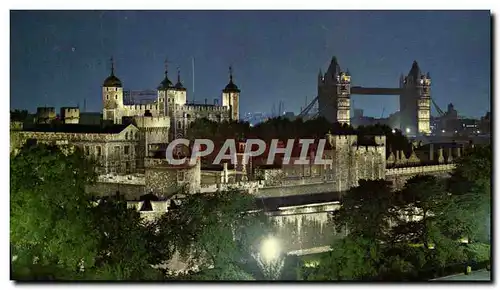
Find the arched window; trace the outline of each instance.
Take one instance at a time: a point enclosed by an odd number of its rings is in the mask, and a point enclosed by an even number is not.
[[[125,135],[125,139],[128,140],[128,132],[126,132]]]
[[[182,126],[182,125],[181,121],[178,121],[178,128],[181,128]]]

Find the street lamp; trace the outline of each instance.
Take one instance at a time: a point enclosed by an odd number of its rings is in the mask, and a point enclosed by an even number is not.
[[[273,261],[279,258],[280,254],[280,249],[279,244],[276,238],[272,237],[269,237],[262,242],[261,249],[261,255],[264,260],[264,261],[269,262]]]
[[[411,131],[410,128],[406,128],[406,132],[408,135]]]
[[[259,252],[252,255],[257,262],[263,273],[266,279],[271,280],[275,280],[279,279],[282,269],[284,265],[284,258],[281,252],[279,241],[274,237],[270,236],[262,241]]]

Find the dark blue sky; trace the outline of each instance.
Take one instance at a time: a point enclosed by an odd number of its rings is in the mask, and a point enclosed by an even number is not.
[[[188,89],[188,100],[192,99],[192,81],[191,58],[195,57],[196,72],[195,83],[196,100],[202,102],[207,98],[212,102],[217,98],[228,81],[228,65],[233,64],[235,83],[242,89],[240,112],[259,111],[270,111],[274,102],[285,101],[285,110],[298,112],[308,95],[310,101],[317,94],[316,81],[319,68],[326,70],[332,56],[336,55],[342,68],[351,70],[353,85],[385,87],[397,87],[400,73],[408,73],[413,60],[418,60],[422,71],[429,71],[433,80],[432,97],[444,111],[451,101],[462,116],[480,116],[490,109],[490,84],[491,64],[490,13],[486,11],[467,12],[379,11],[368,12],[322,11],[259,12],[255,11],[157,11],[146,12],[120,11],[28,12],[11,12],[11,108],[26,108],[33,112],[39,106],[73,106],[87,102],[87,111],[100,111],[102,107],[100,93],[102,82],[109,73],[109,57],[114,56],[116,63],[116,74],[122,81],[126,89],[154,89],[162,81],[166,57],[170,62],[170,80],[176,79],[176,67],[180,66],[184,84]],[[365,109],[365,115],[381,117],[398,110],[399,102],[397,96],[353,96],[355,107]]]

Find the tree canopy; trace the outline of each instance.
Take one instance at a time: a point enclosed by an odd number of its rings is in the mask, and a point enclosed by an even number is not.
[[[10,231],[12,256],[16,257],[13,263],[13,279],[53,279],[57,280],[104,279],[122,280],[158,278],[159,272],[151,269],[150,264],[154,261],[153,252],[149,251],[153,243],[155,235],[154,230],[144,226],[137,211],[127,209],[125,201],[115,198],[102,199],[96,206],[95,199],[85,191],[85,186],[95,181],[94,163],[85,158],[81,151],[62,150],[58,147],[39,144],[28,144],[16,155],[11,157],[11,206]]]
[[[248,262],[259,243],[272,229],[272,225],[266,215],[261,212],[248,212],[254,208],[254,197],[249,194],[235,190],[231,191],[189,195],[181,201],[179,205],[165,214],[158,222],[159,231],[170,237],[174,243],[173,248],[180,253],[183,258],[197,264],[202,272],[212,275],[216,272],[222,275],[230,273],[240,273],[244,264]],[[232,280],[234,277],[224,275],[223,280]]]
[[[26,145],[18,155],[11,157],[11,193],[10,230],[12,254],[17,256],[17,264],[32,265],[35,258],[38,265],[55,265],[59,268],[73,272],[79,268],[82,260],[85,266],[93,265],[95,254],[96,242],[91,223],[88,218],[90,203],[90,196],[86,194],[84,186],[95,179],[92,164],[85,159],[81,152],[77,151],[71,154],[65,154],[56,147],[41,145]]]

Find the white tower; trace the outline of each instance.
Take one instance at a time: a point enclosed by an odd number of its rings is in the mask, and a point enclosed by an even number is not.
[[[121,114],[123,107],[123,89],[122,82],[114,74],[114,63],[111,57],[111,74],[105,80],[102,87],[103,109],[103,119],[112,121],[116,124],[121,124],[122,120]]]
[[[239,121],[239,103],[240,91],[236,85],[233,82],[232,67],[229,67],[230,80],[223,91],[222,92],[222,106],[225,106],[230,107],[230,112],[231,110],[230,116],[231,120]]]

